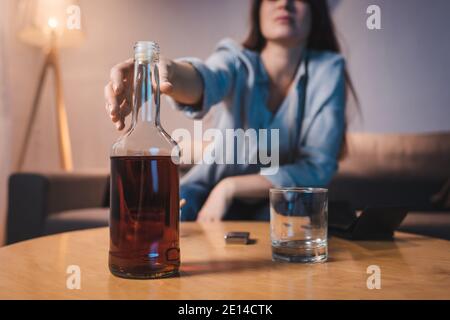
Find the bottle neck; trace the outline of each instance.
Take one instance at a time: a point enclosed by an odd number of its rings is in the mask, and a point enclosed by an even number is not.
[[[141,124],[145,124],[155,126],[159,126],[159,83],[154,87],[152,84],[152,74],[154,70],[157,72],[157,68],[155,64],[149,61],[142,61],[136,60],[135,64],[134,83],[134,99],[132,113],[133,122],[132,127]]]

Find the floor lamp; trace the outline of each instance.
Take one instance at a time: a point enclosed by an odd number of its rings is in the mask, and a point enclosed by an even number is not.
[[[21,147],[16,170],[21,171],[23,167],[31,136],[32,131],[37,115],[45,81],[48,74],[52,71],[54,78],[58,142],[60,166],[64,171],[73,171],[73,166],[71,144],[66,110],[64,100],[61,70],[59,59],[59,48],[62,47],[74,46],[80,43],[83,36],[80,30],[68,30],[63,22],[66,18],[67,8],[73,5],[73,1],[61,0],[57,1],[43,0],[32,0],[32,2],[28,1],[23,8],[26,24],[20,34],[20,39],[29,44],[36,45],[44,48],[45,56],[44,63],[40,72],[37,88],[34,98],[30,115],[26,127],[25,135]]]

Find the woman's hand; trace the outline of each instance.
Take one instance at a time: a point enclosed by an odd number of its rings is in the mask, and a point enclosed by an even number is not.
[[[211,192],[208,198],[199,213],[197,220],[203,222],[214,222],[221,221],[230,206],[233,199],[244,199],[248,200],[257,199],[265,199],[269,197],[269,189],[273,186],[271,182],[263,176],[256,174],[252,174],[250,175],[246,175],[230,177],[223,179]]]
[[[132,105],[132,98],[134,70],[134,59],[130,59],[118,64],[111,69],[110,76],[110,82],[105,87],[104,92],[106,103],[106,109],[110,116],[112,121],[115,123],[118,130],[122,130],[125,126],[125,119],[127,115],[131,113]],[[161,57],[158,65],[159,71],[160,89],[161,93],[171,95],[173,88],[173,86],[171,82],[173,61],[167,60]]]
[[[215,188],[211,192],[202,208],[198,214],[197,221],[202,222],[218,222],[222,220],[233,199],[234,195],[234,187],[233,178],[225,178],[217,184]]]

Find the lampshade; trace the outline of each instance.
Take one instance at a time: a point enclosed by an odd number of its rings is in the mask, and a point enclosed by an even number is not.
[[[76,8],[80,8],[78,0],[20,0],[19,7],[19,23],[20,25],[19,38],[26,43],[40,47],[44,47],[49,44],[52,34],[56,36],[58,46],[63,47],[72,47],[77,46],[83,41],[84,37],[82,29],[73,28],[72,22],[81,19],[81,12],[77,12]]]

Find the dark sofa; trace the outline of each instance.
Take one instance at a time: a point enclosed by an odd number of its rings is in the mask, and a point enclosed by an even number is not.
[[[368,206],[392,205],[408,207],[411,212],[400,227],[402,231],[412,232],[450,240],[450,133],[439,134],[397,135],[367,134],[347,134],[347,154],[340,162],[340,168],[330,185],[330,202],[348,202],[352,208],[360,210]],[[109,199],[107,172],[92,174],[50,174],[20,173],[11,175],[9,182],[9,189],[7,225],[7,244],[49,234],[108,225],[108,207]]]

